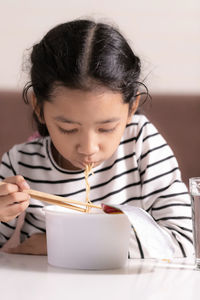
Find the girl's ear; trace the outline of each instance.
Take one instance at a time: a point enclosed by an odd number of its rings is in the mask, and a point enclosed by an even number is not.
[[[39,122],[44,124],[45,122],[42,116],[41,109],[39,105],[38,104],[37,99],[34,93],[32,93],[31,98],[31,105],[33,110],[37,117]]]
[[[132,117],[135,113],[138,108],[140,100],[140,97],[142,96],[138,95],[132,105],[132,106],[129,111],[128,121],[127,124],[131,122]]]

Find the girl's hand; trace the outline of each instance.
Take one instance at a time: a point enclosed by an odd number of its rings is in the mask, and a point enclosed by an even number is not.
[[[5,184],[0,184],[0,221],[5,222],[7,222],[13,219],[19,215],[28,207],[29,203],[30,196],[26,193],[23,191],[31,188],[29,186],[23,177],[19,175],[15,176],[6,178],[3,182]]]

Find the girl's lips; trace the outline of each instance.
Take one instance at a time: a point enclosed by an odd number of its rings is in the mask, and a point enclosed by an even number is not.
[[[100,162],[93,162],[89,161],[91,162],[86,161],[79,163],[85,168],[86,165],[92,165],[92,167],[94,167],[100,164]]]
[[[83,162],[83,166],[86,167],[86,165],[92,165],[92,167],[97,163],[91,162]]]
[[[92,165],[96,163],[97,162],[88,162],[84,161],[83,164],[86,165],[90,165],[88,164]]]

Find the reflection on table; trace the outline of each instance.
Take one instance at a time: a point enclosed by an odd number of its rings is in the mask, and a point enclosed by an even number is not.
[[[169,300],[177,299],[186,300],[193,299],[191,300],[199,299],[200,272],[194,269],[194,261],[186,259],[177,259],[170,262],[147,259],[144,260],[136,259],[129,260],[125,268],[114,270],[94,270],[71,270],[53,267],[48,264],[46,256],[39,256],[17,255],[0,253],[0,274],[1,290],[0,294],[2,299],[9,299],[22,300],[26,299],[33,300],[42,300],[46,299],[50,300],[75,299],[115,300],[138,299]]]

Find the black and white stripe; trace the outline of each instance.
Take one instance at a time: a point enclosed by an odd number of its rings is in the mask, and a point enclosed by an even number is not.
[[[187,190],[181,179],[179,167],[172,151],[163,138],[152,124],[143,116],[139,115],[135,115],[131,123],[127,125],[123,136],[117,150],[109,159],[93,170],[94,175],[89,176],[90,189],[90,197],[91,201],[96,203],[105,202],[112,204],[121,204],[137,206],[148,212],[156,222],[171,235],[175,252],[175,256],[181,256],[189,255],[193,252],[192,243],[191,200]],[[41,139],[37,139],[32,142],[17,145],[11,149],[8,153],[3,156],[0,168],[0,179],[17,174],[21,174],[27,181],[33,189],[68,197],[81,201],[85,201],[85,182],[83,170],[74,171],[61,169],[54,160],[51,151],[51,141],[49,137]],[[30,235],[35,232],[45,232],[44,212],[42,207],[48,204],[32,199],[26,215],[24,226],[22,230],[26,235]],[[134,230],[132,236],[133,242],[129,253],[131,257],[148,257],[148,249],[145,249]],[[0,224],[0,231],[7,237],[6,225]]]

